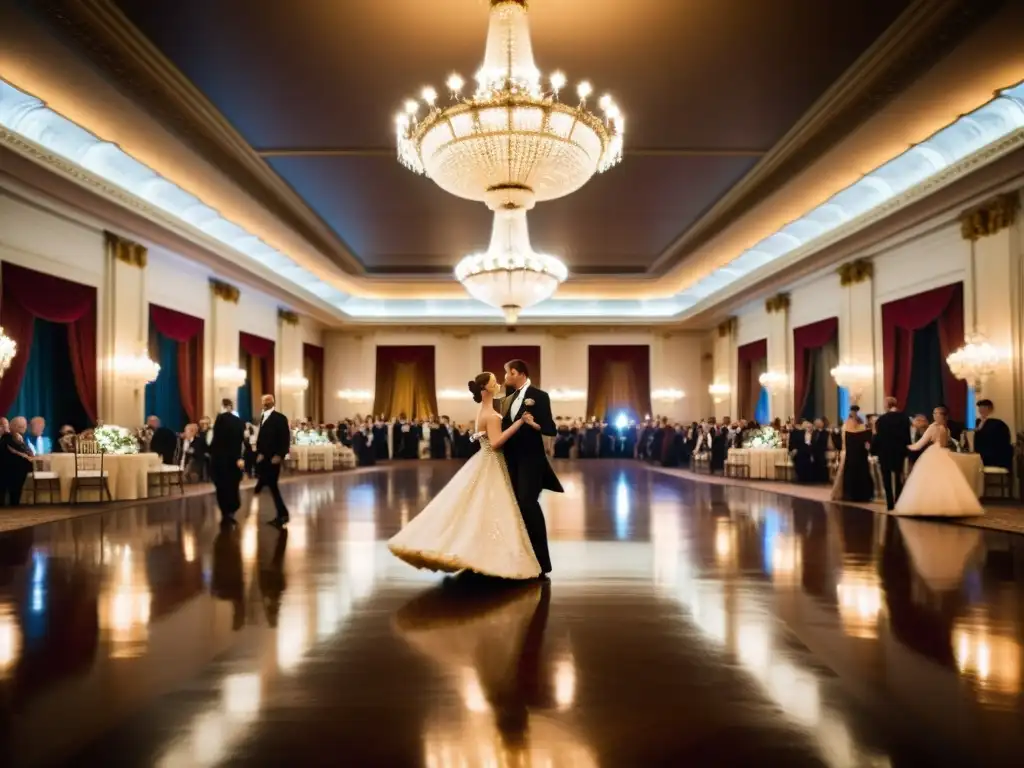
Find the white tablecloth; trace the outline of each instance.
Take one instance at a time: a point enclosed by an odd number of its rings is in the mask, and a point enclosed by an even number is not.
[[[774,479],[776,463],[787,461],[789,455],[787,449],[737,448],[730,448],[728,454],[729,458],[733,460],[742,460],[746,458],[749,463],[751,479]]]
[[[979,499],[984,494],[984,481],[983,466],[980,454],[974,453],[961,453],[951,452],[950,455],[958,466],[965,478],[974,490]]]
[[[335,447],[331,444],[327,445],[295,445],[290,448],[290,453],[296,460],[296,469],[299,471],[309,471],[309,456],[314,455],[323,456],[323,469],[328,470],[333,469]]]
[[[152,452],[138,454],[108,454],[103,457],[103,469],[108,475],[108,483],[113,500],[132,500],[148,497],[148,470],[160,466],[160,457]],[[42,458],[48,458],[51,469],[59,476],[62,502],[69,501],[72,482],[75,476],[75,455],[68,453],[57,453]],[[81,501],[99,500],[99,493],[90,488],[81,494]]]

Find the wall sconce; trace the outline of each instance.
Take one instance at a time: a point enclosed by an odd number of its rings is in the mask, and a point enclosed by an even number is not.
[[[554,388],[549,392],[549,396],[552,402],[574,402],[585,401],[587,397],[587,391],[583,390],[567,388]]]
[[[360,403],[371,402],[373,399],[373,395],[369,390],[347,389],[343,389],[337,392],[337,397],[342,400],[353,403]]]
[[[280,381],[280,384],[283,392],[297,396],[305,392],[309,385],[308,379],[298,374],[294,374],[289,376],[283,376]]]
[[[653,400],[667,402],[676,402],[686,397],[685,392],[681,390],[673,388],[666,388],[664,389],[656,389],[651,392],[651,396]]]
[[[218,388],[232,390],[241,388],[245,383],[247,379],[247,374],[244,369],[228,366],[217,366],[214,371],[214,381]]]
[[[111,367],[118,379],[130,384],[137,390],[156,380],[161,367],[147,356],[141,354],[133,356],[117,356],[112,359]]]
[[[712,397],[715,404],[723,402],[725,398],[729,397],[731,393],[731,388],[729,384],[725,383],[712,383],[708,388],[708,392]]]

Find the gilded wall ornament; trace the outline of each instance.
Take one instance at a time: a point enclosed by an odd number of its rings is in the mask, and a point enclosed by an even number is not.
[[[718,337],[721,338],[729,337],[735,333],[737,326],[737,317],[730,317],[718,325]]]
[[[766,300],[765,304],[765,308],[768,313],[782,312],[787,311],[790,306],[790,297],[788,293],[780,293]]]
[[[857,259],[842,265],[837,269],[841,286],[845,286],[854,285],[872,279],[873,275],[873,262],[868,259]]]
[[[962,238],[972,242],[1010,227],[1015,223],[1020,206],[1020,196],[1016,193],[1006,193],[998,196],[962,213],[960,218]]]
[[[289,325],[296,326],[299,322],[299,315],[292,311],[282,308],[278,308],[278,316],[280,320]]]
[[[115,259],[125,264],[143,269],[148,265],[148,251],[146,247],[140,244],[121,237],[109,231],[104,232],[107,249]]]
[[[211,277],[210,282],[211,289],[214,296],[230,303],[238,303],[240,296],[240,291],[237,287]]]

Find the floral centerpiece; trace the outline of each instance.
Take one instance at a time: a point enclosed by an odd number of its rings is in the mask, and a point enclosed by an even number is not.
[[[109,454],[139,454],[139,443],[137,438],[129,429],[113,425],[103,425],[96,427],[93,433],[96,441],[102,451]]]
[[[326,436],[318,432],[312,431],[298,431],[295,436],[295,444],[301,446],[314,446],[329,445],[330,441]]]
[[[770,426],[766,426],[759,429],[749,431],[744,441],[744,448],[761,449],[775,449],[784,448],[783,438],[779,431]]]

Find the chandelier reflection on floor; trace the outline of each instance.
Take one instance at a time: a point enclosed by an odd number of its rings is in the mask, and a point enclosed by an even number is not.
[[[487,204],[495,216],[491,245],[486,253],[467,256],[457,267],[456,276],[474,298],[504,311],[507,322],[515,322],[520,311],[551,297],[568,275],[565,265],[555,257],[535,253],[529,243],[526,213],[538,202],[560,198],[581,188],[593,175],[614,166],[623,156],[624,117],[609,95],[598,100],[605,118],[598,117],[586,107],[593,88],[586,80],[576,87],[576,106],[558,100],[568,81],[562,73],[552,73],[544,87],[533,57],[525,0],[492,0],[484,62],[475,77],[477,86],[472,95],[463,96],[464,79],[455,73],[448,78],[449,106],[439,106],[437,90],[428,86],[420,93],[427,113],[420,118],[421,102],[410,98],[396,120],[398,159],[403,165],[432,179],[439,187],[456,196]]]

